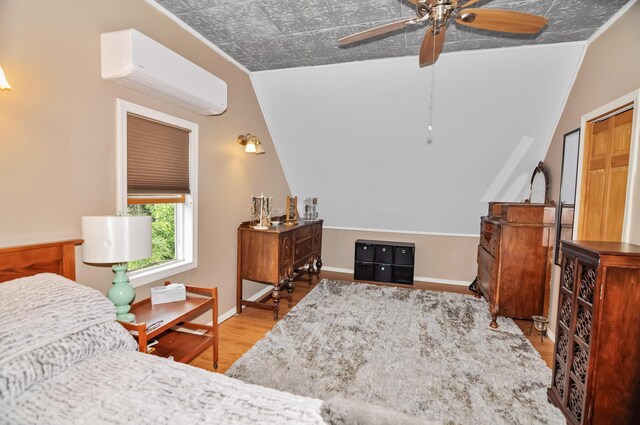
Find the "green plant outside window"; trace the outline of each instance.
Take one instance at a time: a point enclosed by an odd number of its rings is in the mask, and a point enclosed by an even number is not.
[[[175,232],[176,216],[176,204],[160,203],[162,204],[144,204],[128,205],[128,215],[148,215],[152,217],[152,256],[146,259],[129,262],[129,270],[137,270],[176,260],[176,248],[175,244],[176,236]]]

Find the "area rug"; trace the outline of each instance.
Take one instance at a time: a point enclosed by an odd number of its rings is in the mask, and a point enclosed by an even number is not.
[[[323,280],[280,321],[266,337],[258,342],[227,371],[227,375],[247,382],[324,400],[337,396],[364,401],[423,418],[427,421],[444,424],[565,424],[562,413],[547,401],[546,389],[551,379],[551,371],[512,319],[498,318],[499,329],[495,330],[488,327],[491,320],[486,302],[467,295],[348,282]]]

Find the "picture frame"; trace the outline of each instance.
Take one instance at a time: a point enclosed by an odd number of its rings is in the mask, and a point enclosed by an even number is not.
[[[573,228],[578,171],[578,165],[580,142],[580,128],[578,128],[563,135],[563,150],[559,198],[556,208],[556,232],[554,252],[554,263],[560,267],[562,264],[562,258],[560,250],[560,244],[561,240],[571,240],[573,235]]]
[[[287,196],[286,205],[286,218],[285,225],[295,225],[299,216],[297,209],[297,196],[293,197],[291,196]]]

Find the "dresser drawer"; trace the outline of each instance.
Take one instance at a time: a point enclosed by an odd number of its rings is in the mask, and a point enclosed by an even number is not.
[[[480,246],[486,249],[488,253],[495,258],[497,255],[499,247],[499,241],[500,227],[492,222],[486,221],[481,222]]]
[[[392,264],[393,262],[393,246],[387,245],[377,245],[376,243],[375,250],[375,257],[374,261],[377,263],[381,263]]]
[[[295,243],[294,248],[294,263],[301,259],[304,259],[312,253],[312,239],[307,239]]]
[[[374,275],[373,280],[384,282],[391,282],[393,275],[393,266],[388,264],[374,264]]]
[[[294,237],[295,241],[301,241],[299,240],[307,239],[312,237],[312,226],[306,226],[299,229],[294,232]]]
[[[375,253],[375,245],[371,243],[356,243],[355,260],[363,262],[373,262]]]

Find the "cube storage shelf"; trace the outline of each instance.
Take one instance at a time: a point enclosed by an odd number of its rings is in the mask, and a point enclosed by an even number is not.
[[[415,243],[411,243],[367,240],[362,239],[358,239],[355,244],[355,253],[354,276],[354,280],[362,280],[413,285],[414,275]]]

